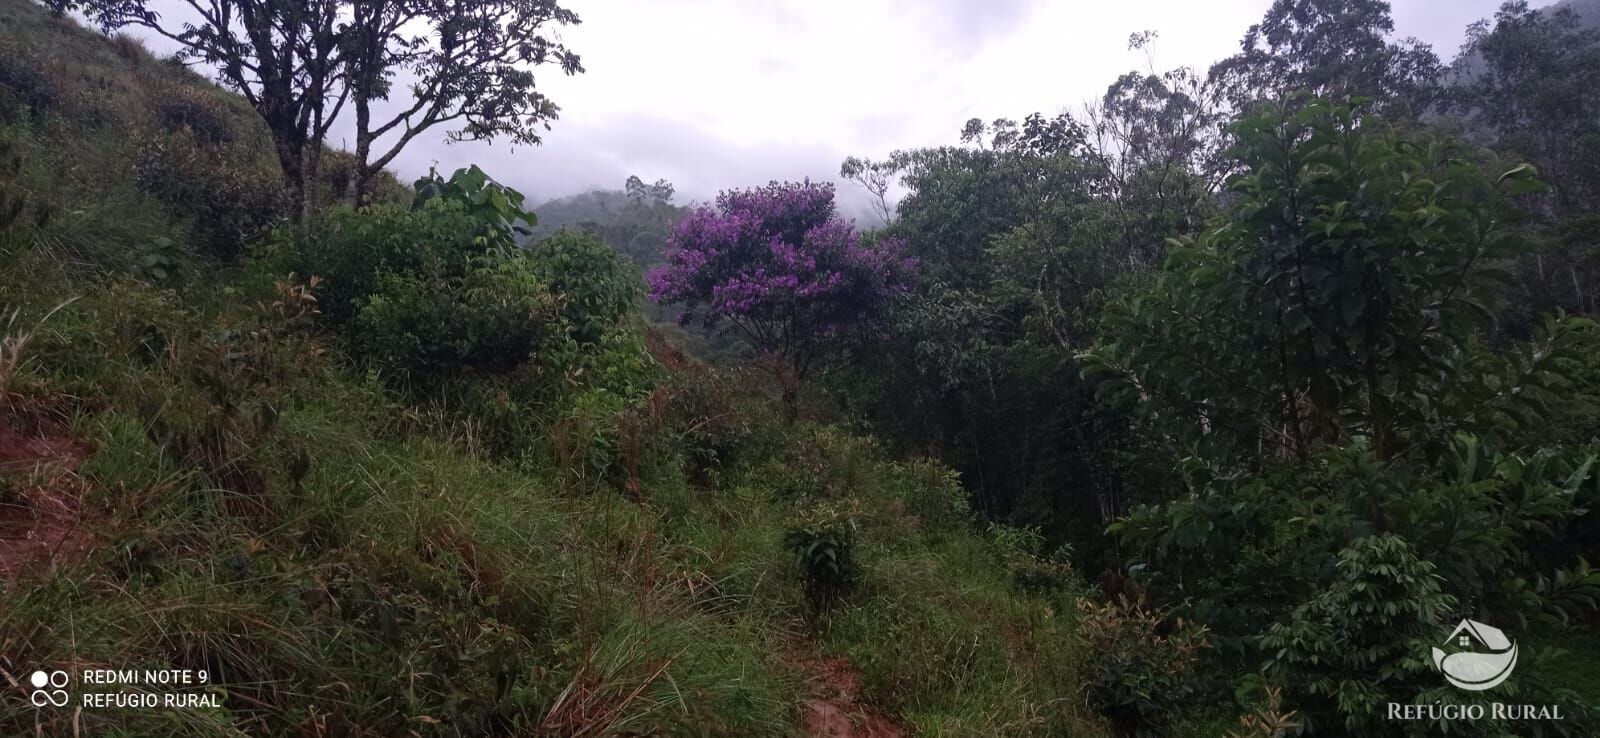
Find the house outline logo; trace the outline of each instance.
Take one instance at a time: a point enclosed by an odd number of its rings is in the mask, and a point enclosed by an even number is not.
[[[1499,685],[1508,678],[1516,666],[1518,655],[1517,645],[1499,629],[1471,619],[1463,619],[1446,640],[1446,645],[1459,650],[1448,652],[1437,646],[1432,648],[1433,663],[1453,686],[1468,691],[1484,691]]]

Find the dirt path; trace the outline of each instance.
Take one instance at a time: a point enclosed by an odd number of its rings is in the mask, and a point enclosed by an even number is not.
[[[815,658],[802,661],[801,665],[806,670],[809,696],[803,704],[802,729],[807,738],[900,738],[907,734],[894,719],[863,700],[861,696],[859,672],[846,660],[841,658]]]

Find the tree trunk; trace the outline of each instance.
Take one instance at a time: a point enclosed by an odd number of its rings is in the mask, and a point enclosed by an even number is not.
[[[303,185],[302,207],[299,213],[300,223],[303,227],[309,224],[318,204],[316,200],[317,185],[320,179],[320,167],[322,155],[322,145],[320,141],[311,143],[306,149],[305,166],[302,177]]]
[[[369,161],[371,153],[372,138],[368,132],[371,119],[370,102],[363,96],[357,95],[355,100],[356,112],[356,149],[355,154],[356,162],[354,174],[354,205],[358,208],[365,207],[370,197],[370,184],[372,173],[369,168]]]
[[[772,367],[780,385],[783,416],[786,424],[792,425],[798,418],[798,409],[800,378],[796,369],[788,362],[778,357],[773,357]]]
[[[275,152],[282,170],[283,181],[287,202],[287,212],[292,213],[297,222],[304,224],[305,208],[307,194],[305,176],[304,144],[290,137],[275,137]]]
[[[791,425],[798,419],[798,401],[799,391],[798,384],[791,373],[784,373],[780,378],[782,389],[783,416],[786,423]]]

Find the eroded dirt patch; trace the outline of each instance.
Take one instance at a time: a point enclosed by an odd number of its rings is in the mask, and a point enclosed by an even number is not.
[[[81,558],[93,546],[94,536],[83,526],[82,503],[85,484],[76,471],[92,451],[88,445],[72,437],[65,425],[46,416],[10,411],[0,406],[0,588],[21,579],[46,576],[58,568]]]
[[[901,738],[905,733],[893,719],[862,699],[859,673],[847,660],[840,658],[826,658],[806,661],[802,664],[808,672],[807,682],[810,695],[802,706],[802,729],[807,738]]]

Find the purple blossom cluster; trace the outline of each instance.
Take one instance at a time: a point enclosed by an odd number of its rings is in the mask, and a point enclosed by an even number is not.
[[[667,261],[647,276],[653,301],[683,305],[685,320],[698,320],[708,325],[726,321],[737,325],[766,349],[814,345],[879,316],[894,297],[907,289],[906,277],[914,266],[901,239],[866,237],[835,213],[833,185],[808,181],[721,192],[714,208],[698,208],[679,223],[672,236]]]

